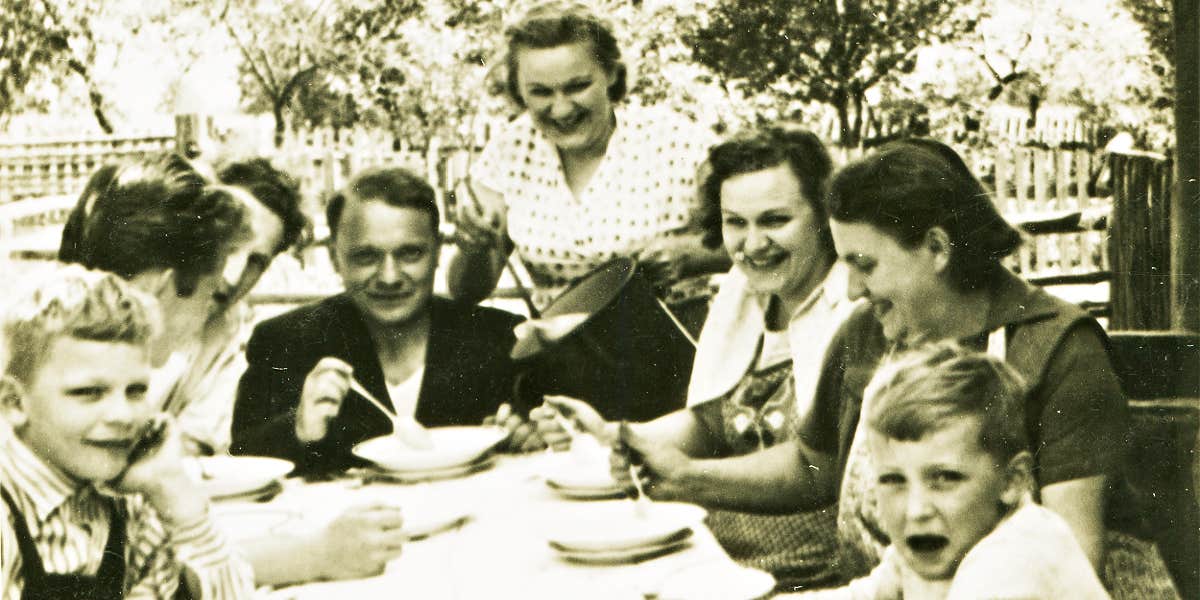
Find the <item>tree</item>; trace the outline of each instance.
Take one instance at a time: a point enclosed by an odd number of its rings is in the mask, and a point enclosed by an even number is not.
[[[1153,71],[1162,81],[1159,96],[1150,100],[1160,108],[1167,108],[1173,105],[1174,54],[1173,7],[1172,0],[1121,0],[1121,5],[1145,32],[1148,46],[1153,55]]]
[[[836,113],[842,145],[858,144],[864,124],[867,91],[914,68],[917,51],[931,44],[948,41],[973,30],[978,19],[969,6],[960,11],[955,3],[936,0],[769,0],[755,2],[719,0],[707,13],[707,22],[683,37],[692,47],[695,60],[716,72],[726,85],[737,86],[752,94],[770,94],[785,101],[790,98],[803,102],[817,102],[830,106]]]
[[[274,119],[274,143],[277,147],[282,144],[287,125],[287,112],[301,89],[318,86],[327,69],[334,67],[340,58],[332,40],[340,6],[335,2],[319,2],[312,4],[301,2],[278,3],[256,0],[229,0],[214,17],[226,30],[242,58],[239,68],[239,82],[242,92],[244,106],[249,112],[270,111]]]
[[[964,114],[977,116],[1003,106],[1025,108],[1031,127],[1040,112],[1051,108],[1062,114],[1074,111],[1081,120],[1131,131],[1142,148],[1161,149],[1169,131],[1169,103],[1164,101],[1164,84],[1146,36],[1119,0],[982,0],[980,18],[974,32],[948,43],[922,50],[915,70],[898,78],[898,84],[886,87],[886,99],[918,99],[932,108],[935,132],[962,122]]]
[[[755,105],[717,83],[714,72],[692,59],[692,47],[684,43],[678,32],[696,30],[699,26],[700,13],[695,3],[665,1],[632,3],[620,0],[609,0],[602,10],[614,21],[614,28],[626,62],[630,65],[631,75],[628,96],[630,102],[645,105],[663,105],[719,132],[739,128],[758,119]]]
[[[488,58],[493,37],[500,28],[501,8],[496,3],[465,0],[441,0],[407,5],[388,3],[370,8],[346,10],[338,20],[338,43],[348,49],[336,74],[329,83],[345,101],[352,102],[360,121],[385,126],[397,140],[418,148],[427,147],[433,137],[456,141],[457,145],[470,145],[471,123],[476,114],[497,112],[487,93]]]
[[[58,89],[66,77],[76,77],[86,86],[91,112],[104,133],[112,133],[113,127],[107,115],[108,108],[105,96],[91,73],[97,49],[90,21],[102,12],[104,2],[61,3],[50,0],[5,0],[0,15],[0,117],[11,114],[22,108],[39,105],[39,99],[25,96],[29,85],[39,77],[50,78]]]
[[[370,4],[344,0],[327,0],[312,6],[296,2],[280,5],[262,0],[236,0],[220,17],[241,55],[240,75],[245,109],[252,111],[270,111],[275,119],[275,145],[281,145],[289,116],[299,124],[345,126],[361,124],[385,129],[404,142],[423,148],[432,136],[457,132],[462,121],[475,110],[486,70],[477,38],[484,23],[489,30],[498,27],[498,11],[487,2],[394,0]]]

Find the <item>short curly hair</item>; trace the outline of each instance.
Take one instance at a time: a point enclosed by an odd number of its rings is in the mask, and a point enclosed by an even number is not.
[[[219,270],[230,247],[243,236],[241,207],[227,192],[207,188],[205,179],[179,154],[167,153],[120,165],[103,167],[94,174],[67,219],[59,251],[59,259],[111,272],[130,279],[141,273],[155,269],[174,269],[176,291],[185,298],[193,293],[200,278]]]
[[[773,168],[786,163],[799,182],[803,197],[809,204],[821,227],[818,233],[822,248],[835,256],[835,252],[823,198],[832,168],[831,158],[820,139],[810,131],[787,124],[777,124],[763,127],[734,137],[711,148],[706,165],[707,173],[701,186],[701,207],[698,218],[699,225],[703,232],[702,242],[706,247],[715,249],[723,245],[721,206],[721,188],[725,181],[736,176]]]
[[[257,157],[251,159],[227,163],[218,170],[217,178],[222,184],[240,187],[246,190],[259,202],[279,218],[283,226],[283,235],[275,252],[279,253],[296,244],[300,240],[303,233],[309,229],[309,220],[300,209],[301,199],[299,184],[287,173],[275,168],[267,158]]]
[[[969,350],[950,340],[926,345],[900,355],[881,366],[868,386],[865,395],[868,406],[866,421],[870,428],[888,438],[903,441],[918,441],[939,430],[949,423],[966,418],[980,419],[980,446],[1002,464],[1029,447],[1024,408],[1026,385],[1022,377],[1004,361],[983,352]]]
[[[550,1],[533,7],[515,24],[505,30],[506,43],[505,62],[507,70],[503,88],[510,100],[522,109],[527,106],[520,93],[517,80],[518,62],[518,51],[523,48],[546,49],[570,44],[585,43],[590,45],[593,57],[603,70],[615,74],[615,81],[607,90],[609,101],[620,102],[628,92],[628,70],[621,58],[621,53],[611,26],[582,5],[571,2]]]
[[[39,274],[39,279],[15,293],[2,316],[3,342],[0,347],[12,350],[3,360],[3,374],[15,378],[23,384],[30,384],[54,339],[64,336],[103,342],[116,342],[145,346],[161,328],[160,316],[154,299],[136,289],[133,284],[113,273],[86,269],[82,265],[55,263],[49,271]]]

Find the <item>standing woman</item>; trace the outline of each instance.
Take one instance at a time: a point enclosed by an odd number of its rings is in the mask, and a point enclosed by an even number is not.
[[[572,283],[613,257],[638,257],[654,285],[666,294],[664,298],[693,333],[699,330],[707,304],[707,279],[693,276],[726,270],[729,260],[718,251],[706,250],[689,226],[697,206],[695,174],[713,140],[712,133],[668,110],[618,107],[627,90],[627,72],[610,26],[580,6],[545,4],[531,9],[521,21],[507,30],[507,95],[526,112],[496,133],[472,167],[470,188],[475,200],[463,200],[458,211],[458,251],[449,264],[448,284],[455,299],[477,303],[493,292],[514,247],[534,282],[533,303],[540,309]]]
[[[828,198],[832,233],[839,255],[850,267],[850,295],[868,300],[870,307],[851,316],[833,347],[818,402],[841,411],[838,425],[843,476],[840,496],[839,529],[855,576],[878,561],[882,542],[866,454],[857,432],[864,388],[880,358],[892,350],[950,338],[1003,358],[1025,377],[1030,391],[1026,400],[1027,428],[1035,459],[1035,476],[1041,502],[1065,519],[1115,598],[1175,598],[1170,578],[1154,546],[1127,534],[1135,528],[1134,507],[1122,474],[1129,421],[1126,403],[1108,357],[1106,336],[1099,324],[1082,310],[1027,283],[1000,264],[1022,242],[1019,234],[997,212],[988,194],[953,149],[928,139],[890,143],[875,153],[845,167],[834,178]],[[947,487],[960,482],[946,478]]]

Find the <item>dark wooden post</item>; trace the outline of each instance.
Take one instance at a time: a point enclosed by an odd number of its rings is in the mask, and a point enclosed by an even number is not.
[[[1110,290],[1112,309],[1110,330],[1161,330],[1171,328],[1171,229],[1175,220],[1171,212],[1171,161],[1160,155],[1141,152],[1113,152],[1109,154],[1113,192],[1113,209],[1109,223],[1109,262],[1113,275]]]
[[[1171,235],[1172,243],[1171,277],[1172,283],[1172,326],[1177,329],[1200,331],[1200,3],[1195,0],[1174,0],[1175,96],[1176,157],[1175,164],[1175,191],[1173,195]]]
[[[179,114],[175,115],[176,135],[176,151],[190,159],[198,158],[209,150],[212,144],[211,140],[212,116],[193,113],[188,114]]]

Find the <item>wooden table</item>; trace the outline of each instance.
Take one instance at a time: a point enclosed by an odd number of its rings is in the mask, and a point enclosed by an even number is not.
[[[500,456],[495,468],[462,478],[414,484],[368,483],[353,479],[316,483],[287,480],[284,492],[267,503],[217,503],[213,509],[219,526],[224,525],[232,538],[266,533],[244,525],[277,521],[287,512],[291,520],[274,527],[321,527],[347,507],[377,499],[394,502],[415,519],[429,511],[466,511],[472,518],[461,527],[406,544],[403,554],[390,563],[382,576],[360,580],[328,582],[261,591],[260,597],[280,600],[326,598],[365,600],[373,598],[408,599],[570,598],[639,599],[658,589],[662,582],[681,571],[720,574],[721,570],[736,567],[705,527],[697,527],[690,546],[679,552],[638,563],[612,566],[578,565],[559,559],[546,542],[551,523],[561,518],[587,518],[601,508],[598,502],[632,503],[628,500],[587,501],[562,499],[545,485],[544,474],[569,459],[568,455]]]

